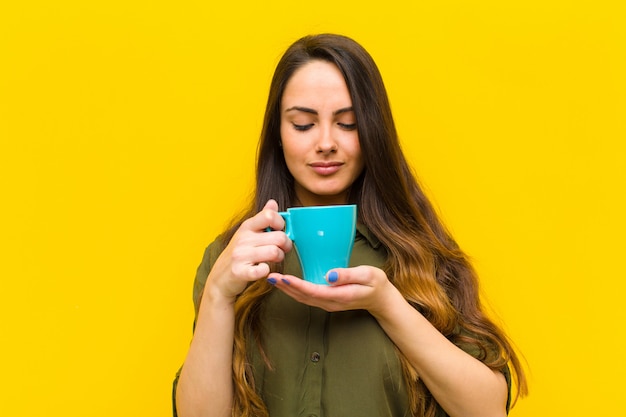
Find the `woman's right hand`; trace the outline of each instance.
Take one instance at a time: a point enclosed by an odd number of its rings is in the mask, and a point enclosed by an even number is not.
[[[232,301],[245,289],[249,282],[266,278],[270,272],[269,262],[280,262],[284,259],[285,253],[292,249],[292,242],[283,231],[285,224],[284,220],[278,213],[278,204],[273,200],[269,200],[259,213],[243,222],[232,238],[228,245],[219,257],[213,267],[206,282],[205,291],[213,291],[213,296],[218,295]],[[268,227],[273,230],[267,232]]]
[[[270,271],[269,263],[282,261],[285,255],[292,247],[292,242],[282,230],[285,224],[283,219],[278,212],[278,204],[271,199],[259,213],[243,222],[227,246],[213,265],[207,279],[196,319],[193,338],[176,389],[176,406],[179,416],[231,416],[233,400],[232,372],[235,319],[234,303],[236,298],[246,287],[249,283],[267,277]],[[269,228],[274,231],[265,232]]]

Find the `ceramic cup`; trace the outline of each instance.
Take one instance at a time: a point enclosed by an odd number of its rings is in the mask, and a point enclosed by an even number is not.
[[[286,223],[285,232],[293,242],[303,273],[303,278],[307,281],[317,284],[328,285],[325,276],[328,271],[334,268],[344,268],[348,267],[356,233],[357,210],[356,205],[339,205],[335,206],[315,206],[290,208],[285,212],[278,213],[284,218]]]

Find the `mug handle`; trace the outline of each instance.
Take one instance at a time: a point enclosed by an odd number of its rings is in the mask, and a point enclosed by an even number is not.
[[[282,216],[285,221],[286,226],[285,227],[285,233],[289,239],[294,240],[291,223],[290,217],[290,213],[288,212],[279,212],[278,214]],[[267,227],[264,231],[268,232],[272,231],[271,227]]]
[[[285,221],[286,226],[285,227],[285,233],[289,239],[294,240],[295,240],[293,234],[291,220],[291,216],[289,212],[279,212],[278,214],[282,216]]]

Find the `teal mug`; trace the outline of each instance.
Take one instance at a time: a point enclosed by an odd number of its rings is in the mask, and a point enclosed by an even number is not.
[[[285,232],[293,242],[302,270],[304,280],[317,284],[329,285],[325,278],[328,271],[334,268],[344,268],[348,267],[355,239],[357,215],[357,205],[338,205],[336,206],[315,206],[290,208],[285,212],[278,213],[284,218],[286,223]]]

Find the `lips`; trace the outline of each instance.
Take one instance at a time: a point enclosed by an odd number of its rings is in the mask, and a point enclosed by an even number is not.
[[[342,162],[314,162],[309,164],[313,171],[320,175],[326,176],[331,175],[335,173],[340,170],[343,164]]]

